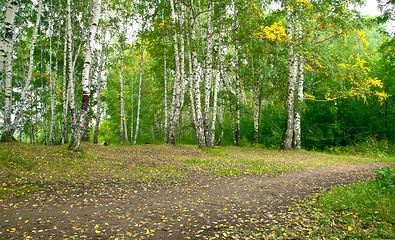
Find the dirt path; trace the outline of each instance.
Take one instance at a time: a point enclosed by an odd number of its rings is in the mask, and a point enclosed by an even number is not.
[[[364,181],[374,176],[373,172],[389,163],[368,163],[356,165],[346,165],[327,167],[318,167],[313,169],[285,172],[281,174],[213,178],[202,177],[192,184],[175,186],[167,189],[131,189],[126,186],[109,186],[98,191],[90,189],[83,191],[75,191],[71,190],[60,194],[52,191],[43,191],[38,198],[26,200],[0,200],[0,239],[61,239],[65,238],[86,239],[186,239],[225,238],[230,230],[236,229],[240,231],[254,229],[262,232],[261,226],[278,224],[277,219],[287,214],[287,207],[290,202],[300,200],[314,193],[338,186]]]

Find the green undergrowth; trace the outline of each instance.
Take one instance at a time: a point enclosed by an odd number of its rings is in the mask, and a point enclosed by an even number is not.
[[[0,143],[0,198],[19,197],[27,197],[35,192],[53,188],[85,187],[93,190],[98,186],[117,184],[124,188],[149,187],[160,187],[194,181],[198,176],[229,176],[249,174],[276,173],[292,170],[342,164],[353,164],[384,160],[391,161],[391,159],[369,158],[358,156],[328,154],[317,152],[302,151],[284,152],[256,147],[221,147],[200,149],[196,146],[186,145],[173,146],[169,145],[106,146],[83,143],[81,150],[76,153],[67,150],[67,145],[55,146],[46,146],[14,142],[12,143]]]
[[[370,136],[363,140],[352,145],[333,147],[326,149],[329,153],[338,154],[357,155],[375,158],[379,158],[383,159],[390,158],[395,159],[395,144],[390,144],[387,139],[381,140],[377,140],[376,136]]]
[[[292,218],[287,221],[288,226],[287,230],[281,229],[276,229],[271,236],[275,239],[295,237],[299,239],[395,239],[395,172],[394,168],[385,168],[376,172],[377,178],[373,181],[335,188],[329,191],[320,194],[303,202],[302,204],[295,204],[292,209]]]

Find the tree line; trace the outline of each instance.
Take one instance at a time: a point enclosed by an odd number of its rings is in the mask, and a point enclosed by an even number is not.
[[[0,59],[1,141],[21,140],[49,144],[69,144],[69,148],[77,150],[83,140],[90,140],[92,134],[94,143],[120,144],[155,143],[194,143],[201,148],[224,144],[244,145],[252,143],[289,150],[305,148],[321,148],[351,144],[372,137],[394,141],[394,74],[394,37],[385,31],[383,23],[394,18],[391,1],[378,1],[384,15],[378,18],[365,17],[350,7],[362,1],[327,1],[291,0],[284,1],[244,0],[176,0],[106,1],[96,0],[78,1],[66,0],[8,1],[2,0]]]

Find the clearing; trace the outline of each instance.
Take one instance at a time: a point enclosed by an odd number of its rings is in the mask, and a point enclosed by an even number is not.
[[[158,239],[238,239],[268,236],[273,228],[279,228],[289,214],[288,209],[289,204],[303,199],[315,193],[335,187],[367,180],[374,177],[374,171],[391,164],[378,159],[349,156],[341,156],[303,151],[289,153],[252,148],[225,147],[201,150],[193,146],[170,146],[166,145],[142,146],[107,147],[86,143],[82,145],[84,152],[76,154],[67,151],[65,146],[43,146],[18,143],[0,144],[0,178],[2,185],[0,189],[0,239]]]

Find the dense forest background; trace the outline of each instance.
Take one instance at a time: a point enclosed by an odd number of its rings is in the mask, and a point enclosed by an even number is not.
[[[379,1],[383,16],[375,18],[363,16],[352,8],[364,1],[317,1],[299,0],[277,1],[253,0],[141,0],[137,1],[63,0],[10,1],[0,0],[0,31],[1,35],[0,56],[0,130],[2,141],[19,140],[32,143],[53,144],[68,144],[78,148],[80,139],[103,144],[152,144],[169,143],[197,144],[201,147],[212,146],[216,144],[248,146],[254,144],[272,148],[294,149],[333,149],[338,147],[379,145],[387,151],[393,152],[395,137],[395,72],[395,42],[393,34],[387,32],[386,22],[394,20],[395,1]]]

